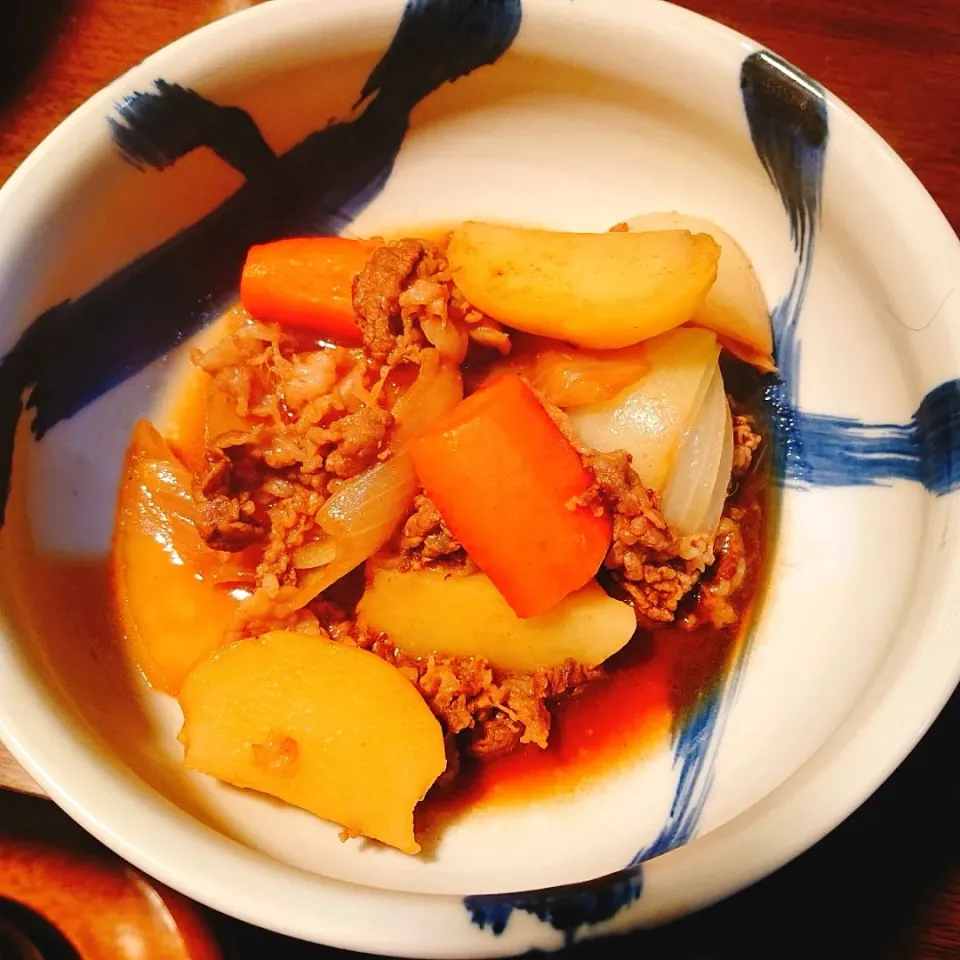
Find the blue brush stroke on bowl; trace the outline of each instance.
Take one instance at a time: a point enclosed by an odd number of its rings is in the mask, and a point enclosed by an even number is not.
[[[243,175],[246,183],[216,210],[77,299],[57,305],[39,316],[0,363],[0,525],[8,492],[14,433],[27,391],[26,407],[37,411],[31,430],[37,438],[170,350],[216,316],[234,296],[248,247],[285,236],[340,232],[380,192],[390,174],[416,104],[438,87],[497,60],[512,44],[521,23],[521,0],[408,0],[391,45],[365,83],[355,106],[365,105],[357,119],[320,128],[283,155],[274,153],[247,112],[213,103],[195,92],[160,79],[153,90],[126,97],[110,120],[112,137],[125,158],[139,168],[163,170],[203,145]],[[926,396],[909,424],[874,424],[800,411],[796,400],[801,349],[797,329],[810,272],[818,223],[827,132],[827,107],[821,88],[775,55],[762,50],[746,58],[740,74],[744,105],[756,151],[787,212],[798,263],[789,292],[771,316],[779,374],[766,385],[781,479],[793,484],[842,486],[915,479],[939,495],[960,484],[957,450],[960,427],[960,380],[943,384]],[[598,880],[540,891],[464,898],[474,924],[501,934],[515,909],[527,912],[562,932],[568,944],[582,927],[607,921],[639,898],[643,884],[642,862],[692,839],[713,780],[715,747],[743,672],[745,650],[741,651],[724,690],[711,691],[674,734],[674,759],[680,770],[676,795],[663,830],[625,869]]]
[[[776,56],[762,50],[745,58],[740,79],[745,112],[758,157],[784,203],[798,260],[789,292],[772,317],[779,375],[771,379],[765,391],[774,431],[773,448],[781,454],[776,468],[784,475],[801,464],[806,422],[796,408],[795,386],[799,369],[800,347],[796,332],[811,268],[817,230],[828,129],[826,106],[821,88]],[[706,692],[689,716],[676,718],[672,736],[673,765],[678,771],[676,792],[665,823],[652,842],[637,852],[625,870],[593,882],[607,893],[603,901],[579,897],[586,884],[527,893],[465,899],[474,922],[502,934],[514,910],[529,912],[562,931],[569,945],[583,926],[601,924],[635,901],[642,890],[642,863],[692,840],[714,781],[716,750],[743,675],[748,649],[746,642],[739,648],[725,684]],[[636,896],[623,895],[624,890],[636,891]],[[556,902],[571,906],[555,910]]]
[[[960,380],[947,381],[929,392],[906,424],[865,423],[861,420],[802,411],[797,403],[801,352],[798,324],[811,271],[820,212],[825,152],[828,140],[827,103],[821,86],[779,57],[763,49],[747,56],[741,70],[741,89],[750,132],[757,153],[785,208],[798,261],[789,293],[773,312],[772,321],[778,375],[771,377],[765,391],[774,430],[774,454],[777,477],[793,486],[868,486],[899,479],[919,482],[934,495],[944,495],[960,487]]]
[[[797,400],[801,350],[798,327],[811,271],[820,217],[823,178],[829,129],[826,101],[821,86],[785,61],[765,50],[747,56],[741,68],[741,87],[745,111],[755,149],[786,210],[797,262],[789,292],[771,316],[779,374],[770,377],[764,393],[774,433],[775,467],[781,478],[794,485],[845,486],[874,484],[894,479],[917,480],[933,493],[942,494],[956,488],[960,474],[960,381],[949,381],[928,392],[908,424],[865,424],[858,420],[800,411]],[[689,842],[694,835],[714,778],[714,757],[724,725],[742,680],[749,647],[745,642],[739,651],[726,684],[707,693],[692,715],[674,735],[674,765],[679,767],[678,786],[668,818],[656,838],[633,858],[635,865]]]
[[[794,486],[815,485],[836,487],[877,485],[897,479],[917,481],[936,496],[945,495],[960,487],[960,380],[951,380],[941,384],[926,394],[910,421],[904,424],[866,424],[856,419],[797,411],[795,422],[802,453],[792,464],[787,479]]]
[[[773,453],[776,473],[781,477],[792,476],[804,470],[804,439],[799,423],[797,398],[801,349],[798,326],[812,267],[815,242],[820,219],[820,207],[828,132],[827,106],[822,88],[787,62],[763,49],[748,56],[741,66],[740,84],[744,108],[754,148],[786,211],[797,261],[790,289],[772,315],[774,351],[779,373],[771,377],[765,391],[774,433]]]
[[[874,484],[894,479],[917,480],[933,493],[942,494],[956,488],[960,474],[960,381],[949,381],[928,392],[908,424],[864,424],[860,420],[803,412],[796,403],[801,353],[798,326],[811,270],[820,214],[822,187],[829,127],[823,88],[785,61],[765,50],[747,56],[741,68],[741,88],[746,116],[756,151],[785,208],[798,263],[788,293],[771,316],[779,373],[771,377],[764,392],[774,433],[773,449],[779,476],[791,484],[839,487]],[[726,685],[709,692],[673,740],[674,764],[680,767],[677,790],[667,821],[653,842],[638,853],[633,862],[640,863],[687,843],[694,835],[714,778],[713,756],[726,719],[740,685],[750,647],[742,645]]]
[[[31,430],[38,441],[53,427],[164,355],[215,317],[235,296],[248,247],[285,236],[339,233],[384,188],[407,131],[411,111],[430,92],[498,59],[510,47],[521,25],[521,0],[408,0],[391,44],[367,80],[356,103],[365,107],[355,120],[332,124],[311,134],[282,156],[274,153],[247,112],[235,107],[223,107],[174,83],[158,80],[154,90],[124,98],[110,122],[113,138],[126,159],[141,168],[164,169],[204,145],[245,176],[247,182],[212,213],[128,265],[85,294],[52,307],[35,320],[0,363],[0,525],[7,501],[15,430],[24,407],[36,411]]]
[[[637,853],[631,863],[637,865],[687,843],[694,835],[714,778],[711,749],[719,740],[721,714],[721,706],[733,700],[718,686],[707,693],[690,717],[682,721],[674,731],[672,747],[675,767],[679,767],[676,791],[666,822],[652,842]]]
[[[581,926],[597,924],[613,918],[621,910],[638,900],[642,892],[643,882],[642,869],[638,865],[595,880],[540,890],[507,894],[465,896],[464,901],[473,922],[482,929],[490,929],[497,937],[504,932],[514,911],[518,910],[531,914],[563,934],[566,947],[573,945]]]
[[[745,113],[758,158],[780,196],[786,212],[797,261],[789,292],[772,314],[775,355],[780,371],[768,381],[764,394],[773,431],[772,444],[776,469],[781,477],[807,463],[801,458],[810,435],[808,420],[796,407],[796,386],[801,355],[797,329],[808,285],[818,229],[829,124],[822,88],[791,65],[763,49],[746,57],[741,67],[740,84]],[[723,729],[742,681],[750,645],[745,641],[738,649],[725,683],[706,692],[690,717],[678,724],[673,737],[674,766],[679,768],[677,790],[666,821],[657,836],[633,858],[636,865],[689,842],[695,834],[715,777],[715,760]],[[820,479],[824,474],[810,470],[806,475]]]

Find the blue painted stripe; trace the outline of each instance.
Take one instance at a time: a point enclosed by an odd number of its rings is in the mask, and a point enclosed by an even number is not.
[[[801,411],[797,402],[801,351],[799,324],[811,271],[819,223],[828,129],[827,107],[822,88],[782,59],[764,50],[747,57],[741,70],[741,87],[747,120],[758,157],[782,200],[798,261],[788,293],[771,315],[779,373],[770,378],[764,394],[774,434],[775,465],[779,477],[794,486],[848,486],[872,485],[896,479],[919,481],[935,495],[957,489],[960,467],[960,380],[944,383],[927,394],[907,424],[866,424],[859,420]],[[687,843],[694,836],[714,778],[713,750],[742,679],[748,649],[744,646],[727,686],[709,693],[674,739],[674,762],[679,768],[677,792],[666,822],[655,840],[634,857],[634,865]]]
[[[770,379],[765,391],[773,437],[774,474],[779,478],[798,475],[807,469],[805,438],[796,407],[801,351],[798,327],[810,275],[819,220],[826,149],[829,138],[827,109],[822,87],[781,58],[763,49],[748,56],[741,67],[741,90],[748,127],[758,157],[781,200],[786,213],[797,261],[789,291],[772,313],[774,346],[779,373]]]
[[[775,350],[779,371],[765,391],[774,437],[772,444],[780,471],[803,463],[803,434],[794,400],[801,350],[797,331],[810,275],[818,227],[829,122],[822,88],[788,63],[765,50],[746,57],[741,68],[740,84],[746,118],[757,154],[787,213],[797,263],[789,291],[772,316]],[[652,843],[638,852],[631,863],[637,864],[685,844],[694,837],[714,780],[716,754],[725,723],[741,682],[748,650],[745,643],[738,651],[726,683],[707,692],[694,711],[675,734],[673,747],[674,765],[678,770],[678,785],[667,820]]]
[[[918,482],[935,495],[949,494],[960,485],[960,381],[952,380],[937,386],[926,395],[909,422],[902,424],[868,424],[856,419],[795,411],[793,427],[801,454],[788,459],[783,479],[791,486],[863,486],[884,484],[897,479]]]
[[[722,707],[725,701],[722,688],[718,687],[708,692],[689,718],[681,722],[673,740],[674,767],[679,769],[676,790],[666,822],[652,842],[637,853],[631,861],[631,865],[637,865],[687,843],[694,835],[713,782],[712,747],[718,738]]]
[[[155,82],[155,91],[138,93],[124,98],[116,105],[117,117],[107,118],[112,138],[125,159],[139,169],[166,169],[194,150],[205,146],[250,181],[283,176],[278,164],[279,159],[267,143],[253,119],[243,109],[217,105],[189,89],[160,79]]]
[[[531,914],[563,934],[566,946],[571,946],[582,926],[597,924],[611,919],[625,907],[639,899],[643,886],[642,867],[634,867],[590,881],[540,890],[510,894],[478,895],[465,897],[464,902],[470,914],[472,922],[482,929],[489,929],[498,936],[504,932],[514,911],[519,910]]]
[[[817,83],[769,51],[758,51],[745,59],[741,72],[741,87],[748,124],[755,149],[784,206],[798,260],[790,290],[771,315],[779,374],[770,379],[765,392],[774,431],[774,453],[777,478],[793,486],[867,486],[899,479],[919,482],[936,495],[948,493],[960,486],[960,380],[946,381],[926,395],[908,424],[866,423],[860,420],[802,411],[798,402],[801,347],[798,324],[811,271],[821,206],[825,154],[828,141],[828,118],[824,92]]]
[[[826,151],[829,137],[827,107],[822,87],[786,61],[765,49],[747,56],[741,67],[740,86],[748,127],[758,157],[779,195],[788,218],[791,237],[798,260],[789,292],[772,316],[776,360],[789,398],[794,400],[800,361],[797,329],[812,266],[816,235],[819,224]]]
[[[124,157],[141,168],[165,169],[193,150],[205,145],[246,177],[246,183],[214,212],[128,265],[84,295],[52,307],[35,320],[0,363],[0,525],[8,496],[14,436],[24,403],[36,412],[32,427],[36,439],[163,355],[214,318],[235,297],[245,255],[251,245],[293,235],[339,233],[383,189],[404,139],[412,109],[433,90],[499,58],[512,44],[521,24],[521,0],[408,0],[391,44],[361,90],[362,114],[348,122],[331,124],[311,134],[281,157],[274,154],[248,113],[234,107],[224,107],[174,83],[158,79],[154,89],[124,98],[110,122],[112,135]]]
[[[679,767],[678,781],[674,799],[666,821],[655,839],[635,855],[630,865],[637,865],[685,844],[693,839],[714,781],[716,755],[728,717],[741,686],[750,650],[750,636],[746,635],[737,649],[726,680],[705,693],[700,702],[688,718],[679,718],[673,736],[674,767]]]

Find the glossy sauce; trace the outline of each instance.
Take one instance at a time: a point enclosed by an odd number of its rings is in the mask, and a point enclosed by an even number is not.
[[[577,790],[635,760],[667,736],[725,676],[741,643],[746,640],[765,581],[773,502],[768,485],[767,457],[763,456],[754,472],[744,480],[734,499],[739,505],[761,504],[761,512],[741,524],[749,569],[739,597],[744,613],[737,627],[721,629],[702,627],[689,631],[676,627],[638,632],[628,645],[604,664],[608,675],[587,685],[579,695],[559,702],[552,710],[553,720],[547,749],[527,744],[504,758],[490,762],[465,761],[458,777],[449,787],[435,787],[417,810],[418,827],[429,832],[456,818],[468,808],[524,802]]]

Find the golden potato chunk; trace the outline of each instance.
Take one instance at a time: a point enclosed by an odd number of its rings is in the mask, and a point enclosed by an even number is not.
[[[373,838],[411,855],[420,851],[413,830],[413,809],[446,766],[441,726],[411,682],[393,666],[372,653],[315,636],[284,630],[227,645],[189,673],[179,696],[185,719],[179,737],[184,746],[186,766],[234,785],[268,794],[343,826],[349,833]]]
[[[631,231],[689,230],[711,235],[721,249],[716,280],[697,311],[694,322],[715,332],[731,352],[765,372],[774,370],[772,329],[768,305],[750,259],[732,236],[712,221],[675,212],[645,214],[626,221]]]
[[[358,619],[375,630],[385,632],[395,646],[412,655],[442,654],[459,657],[482,657],[501,670],[530,672],[559,665],[569,658],[593,667],[614,654],[630,640],[637,626],[633,607],[608,596],[594,580],[565,598],[547,613],[527,618],[518,617],[487,576],[479,573],[457,576],[430,569],[407,572],[385,569],[376,573],[358,605]]]
[[[602,349],[619,348],[644,340],[684,323],[696,313],[715,280],[720,249],[710,234],[676,230],[650,232],[570,233],[466,221],[453,231],[447,255],[457,286],[474,306],[493,318],[518,330],[562,340],[579,346]]]

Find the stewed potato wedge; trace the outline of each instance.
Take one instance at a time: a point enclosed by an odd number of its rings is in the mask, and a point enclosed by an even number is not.
[[[342,825],[350,834],[371,837],[411,855],[420,851],[413,830],[413,809],[447,765],[440,724],[411,682],[396,668],[374,654],[318,636],[289,631],[277,631],[226,646],[191,671],[179,694],[185,720],[179,737],[185,748],[185,766],[240,787],[257,790]]]
[[[479,310],[514,329],[562,340],[579,346],[602,349],[619,348],[644,340],[691,320],[715,281],[720,248],[711,235],[682,229],[646,232],[570,233],[466,221],[453,231],[447,256],[456,284],[469,302]]]
[[[376,573],[357,607],[360,620],[376,630],[385,632],[402,651],[415,655],[444,654],[457,657],[482,657],[496,668],[513,671],[529,671],[558,666],[569,658],[594,667],[618,651],[630,640],[636,628],[636,617],[630,605],[609,597],[594,580],[568,596],[547,613],[527,618],[518,617],[487,576],[480,573],[453,576],[431,569],[407,572],[385,569]]]

